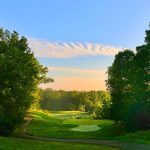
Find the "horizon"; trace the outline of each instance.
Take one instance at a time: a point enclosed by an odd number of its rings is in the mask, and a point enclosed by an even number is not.
[[[41,2],[33,0],[21,1],[17,0],[11,1],[6,0],[0,4],[7,7],[2,7],[0,11],[0,21],[2,27],[11,31],[16,30],[20,36],[24,36],[28,38],[29,45],[40,63],[49,68],[48,77],[55,79],[54,83],[49,83],[42,86],[44,88],[51,88],[55,90],[75,91],[88,91],[95,90],[97,91],[106,90],[105,81],[107,77],[106,73],[108,68],[113,62],[115,54],[126,49],[135,50],[136,46],[140,45],[144,43],[145,31],[148,27],[148,24],[150,20],[150,8],[149,10],[150,1],[146,0],[141,1],[139,0],[128,1],[130,0],[122,1],[116,0],[115,2],[112,0],[101,1],[95,0],[71,1],[67,0],[59,1],[58,0],[52,1],[45,0]]]

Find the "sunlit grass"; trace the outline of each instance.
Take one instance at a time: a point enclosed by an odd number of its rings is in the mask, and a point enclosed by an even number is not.
[[[67,138],[92,138],[105,139],[111,137],[112,137],[112,132],[109,131],[112,130],[113,121],[109,120],[94,120],[89,117],[87,113],[79,112],[54,112],[32,111],[33,116],[33,120],[27,130],[27,132],[34,135],[48,137]],[[84,132],[72,131],[73,128],[79,127],[80,129],[80,126],[88,126],[89,130],[88,132],[86,129],[86,133]],[[91,129],[90,125],[94,125],[100,128],[100,130],[96,131],[93,130],[92,132],[90,131]],[[60,115],[59,114],[65,115],[66,117],[63,116],[63,119],[60,119]],[[76,116],[79,115],[82,117],[80,119],[76,119]]]
[[[64,120],[68,119],[83,118],[90,118],[89,114],[84,112],[76,111],[51,111],[50,114],[51,112],[51,116],[56,118]]]
[[[71,124],[69,123],[73,124],[78,125],[98,125],[96,124],[102,125],[103,124],[112,125],[114,122],[110,120],[100,120],[88,119],[90,118],[84,119],[85,118],[81,119],[68,119],[64,121],[62,122],[66,124]]]
[[[56,112],[42,111],[33,110],[29,112],[33,114],[33,120],[31,124],[27,130],[27,132],[34,135],[47,137],[66,138],[85,138],[104,139],[108,139],[121,141],[130,142],[142,143],[146,144],[150,144],[150,130],[146,131],[142,131],[134,133],[130,133],[126,134],[122,131],[119,131],[120,132],[122,132],[126,135],[120,135],[120,133],[118,134],[118,130],[121,130],[116,126],[115,126],[113,121],[109,120],[92,120],[86,113],[75,112],[69,111],[60,111]],[[82,127],[83,126],[89,126],[91,125],[95,125],[101,128],[99,129],[101,130],[93,131],[91,133],[90,129],[86,129],[90,131],[88,132],[79,132],[79,131]],[[81,119],[76,119],[76,115],[78,115],[78,113],[81,115],[82,114],[82,115]],[[60,119],[61,115],[65,115],[68,116],[64,119]],[[72,131],[75,127],[78,131]],[[74,114],[75,116],[73,117]]]

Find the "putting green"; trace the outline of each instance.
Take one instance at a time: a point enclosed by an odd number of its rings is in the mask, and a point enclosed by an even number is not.
[[[77,127],[71,129],[72,131],[85,132],[90,132],[97,131],[101,129],[102,128],[98,127],[98,125],[81,125]]]

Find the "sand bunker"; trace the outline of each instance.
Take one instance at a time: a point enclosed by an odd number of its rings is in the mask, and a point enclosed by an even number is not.
[[[91,132],[100,130],[100,126],[99,128],[98,125],[82,125],[71,129],[72,131],[85,132]]]

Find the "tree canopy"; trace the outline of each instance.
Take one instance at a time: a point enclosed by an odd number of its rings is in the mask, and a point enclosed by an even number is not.
[[[112,119],[116,120],[117,122],[120,121],[130,130],[150,129],[150,117],[149,119],[150,111],[150,30],[146,30],[145,44],[136,47],[136,53],[133,53],[133,51],[127,50],[118,53],[115,57],[115,59],[112,65],[108,69],[107,87],[111,94],[112,104]]]
[[[20,124],[22,123],[26,112],[27,108],[29,108],[34,98],[34,93],[36,90],[38,85],[42,80],[46,79],[46,76],[47,68],[42,66],[37,60],[29,47],[28,46],[27,39],[24,37],[19,37],[18,33],[14,31],[13,33],[10,32],[1,28],[0,31],[0,134],[8,135],[9,134]]]
[[[65,91],[61,90],[59,91],[55,91],[51,89],[44,89],[46,90],[41,90],[41,94],[40,107],[42,109],[51,110],[49,111],[68,110],[76,110],[86,112],[88,112],[93,115],[93,117],[98,119],[103,118],[109,118],[110,114],[109,111],[111,103],[110,100],[110,96],[109,92],[103,91],[79,91]]]

